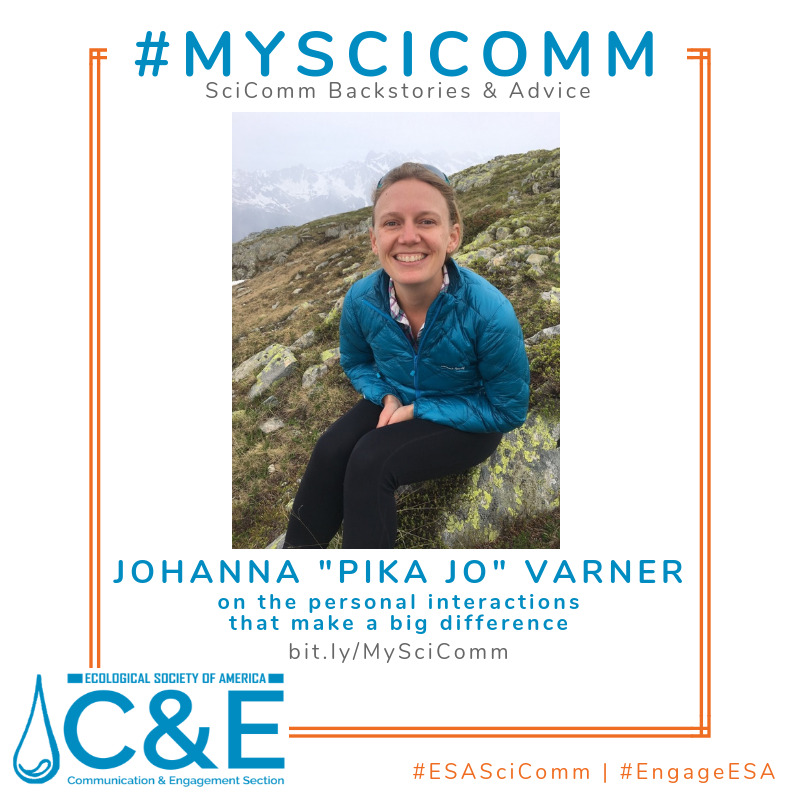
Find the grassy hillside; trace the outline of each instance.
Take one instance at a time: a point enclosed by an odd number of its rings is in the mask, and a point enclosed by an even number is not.
[[[232,369],[271,344],[290,345],[307,332],[314,331],[311,345],[295,351],[300,369],[256,399],[247,399],[255,376],[233,383],[233,547],[264,547],[285,531],[288,508],[317,437],[359,399],[337,363],[310,389],[301,388],[302,370],[319,363],[322,352],[339,344],[337,305],[353,281],[379,267],[369,243],[367,228],[372,209],[365,209],[322,219],[305,225],[256,233],[233,245],[233,277],[248,280],[233,289]],[[559,288],[560,150],[503,156],[452,176],[464,219],[466,236],[455,261],[485,276],[512,301],[526,338],[559,323]],[[438,514],[458,487],[458,478],[419,485],[399,501],[400,547],[440,547],[435,530]],[[532,372],[531,406],[557,414],[559,393],[559,336],[541,339],[528,348]],[[498,546],[558,546],[558,516],[556,512],[529,520],[517,518],[498,541]],[[258,425],[277,416],[285,426],[266,435]]]

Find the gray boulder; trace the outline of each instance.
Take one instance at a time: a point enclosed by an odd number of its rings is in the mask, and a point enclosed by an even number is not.
[[[464,248],[464,252],[474,251],[494,242],[494,237],[492,233],[487,231],[484,231],[477,236],[472,242]]]
[[[328,367],[340,360],[340,349],[337,345],[337,347],[330,349],[324,351],[320,356],[321,361]]]
[[[243,362],[232,371],[232,381],[236,382],[249,377],[261,370],[266,363],[271,357],[271,352],[273,345],[255,354]]]
[[[314,331],[310,330],[298,338],[289,348],[293,352],[300,350],[305,349],[313,344],[315,337]]]
[[[260,430],[266,434],[271,433],[284,427],[284,422],[277,418],[271,418],[258,425]]]
[[[279,254],[286,254],[300,243],[300,238],[294,235],[286,236],[271,237],[259,244],[256,253],[256,257],[258,261],[265,261],[275,257]]]
[[[286,535],[285,533],[278,536],[271,544],[267,545],[265,549],[283,549]]]
[[[521,514],[533,514],[554,507],[558,502],[560,486],[560,467],[559,448],[560,426],[557,418],[548,418],[539,412],[531,412],[523,426],[504,435],[497,449],[490,459],[470,471],[470,486],[452,501],[452,509],[442,520],[441,535],[446,547],[465,548],[493,540],[499,533],[504,519]]]
[[[341,223],[327,228],[324,233],[325,237],[333,239],[338,238],[342,239],[347,238],[354,238],[367,233],[370,221],[368,217],[354,224]],[[335,256],[330,257],[332,260]]]
[[[239,280],[251,278],[260,272],[269,270],[273,267],[267,262],[284,263],[288,258],[288,253],[296,247],[301,241],[298,236],[291,234],[277,235],[273,233],[266,233],[248,237],[241,241],[233,244],[232,257],[232,280]]]
[[[549,302],[552,304],[560,304],[560,288],[552,288],[549,292],[545,292],[541,293],[541,298],[547,302]]]
[[[512,249],[511,252],[514,258],[514,259],[522,261],[526,260],[528,256],[534,252],[534,248],[529,245],[522,245]]]
[[[454,189],[458,192],[462,192],[471,189],[481,187],[487,185],[491,182],[496,165],[492,165],[490,161],[488,164],[483,164],[460,173],[458,178],[453,178]]]
[[[343,307],[344,297],[339,297],[336,301],[331,309],[324,317],[325,323],[332,323],[336,321],[340,315],[342,307]]]
[[[533,345],[545,339],[551,338],[556,336],[560,336],[560,324],[542,330],[530,337],[524,340],[525,345]]]
[[[299,312],[305,311],[310,309],[313,301],[306,301],[298,306],[293,309],[293,310],[286,318],[287,321],[295,318]]]
[[[546,255],[533,253],[534,254],[529,255],[526,260],[528,264],[540,267],[547,262],[548,258]]]
[[[328,367],[324,363],[307,368],[302,377],[302,388],[307,389],[311,388],[316,382],[328,372]]]
[[[275,382],[292,374],[299,366],[294,354],[286,347],[276,344],[264,351],[265,357],[262,370],[258,375],[255,383],[251,388],[248,395],[250,399],[260,396]]]

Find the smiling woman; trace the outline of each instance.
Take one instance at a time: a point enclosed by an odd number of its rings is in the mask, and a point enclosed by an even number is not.
[[[528,406],[529,370],[521,330],[509,301],[496,288],[472,271],[458,267],[452,257],[459,247],[463,227],[454,192],[445,175],[430,165],[406,163],[384,175],[374,193],[371,245],[383,268],[353,285],[345,298],[340,327],[341,363],[351,383],[365,398],[336,422],[319,438],[293,504],[285,544],[287,548],[325,548],[342,524],[344,548],[393,548],[397,532],[394,493],[398,486],[457,473],[479,464],[494,452],[503,434],[524,423]]]

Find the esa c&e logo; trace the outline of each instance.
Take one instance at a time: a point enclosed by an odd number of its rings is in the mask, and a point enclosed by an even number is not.
[[[149,704],[149,712],[155,724],[143,741],[143,753],[151,765],[164,770],[177,770],[195,764],[204,769],[216,769],[217,765],[204,753],[210,734],[210,727],[199,727],[196,739],[192,740],[180,727],[189,718],[193,708],[192,700],[183,690],[167,689],[154,694]],[[59,770],[60,761],[58,747],[47,712],[40,674],[37,679],[31,711],[23,734],[14,756],[14,769],[19,778],[27,783],[43,783],[52,779]],[[245,735],[278,733],[278,724],[242,722],[242,707],[247,703],[282,702],[284,698],[283,690],[228,690],[227,695],[228,769],[284,769],[285,759],[278,757],[243,757],[242,742]],[[64,740],[71,754],[84,765],[93,769],[116,769],[130,761],[136,751],[127,745],[111,756],[99,756],[90,752],[80,740],[78,729],[82,714],[96,703],[110,703],[126,714],[135,706],[125,694],[110,690],[98,690],[86,693],[73,702],[64,719]],[[169,737],[184,753],[176,758],[166,758],[157,752],[157,743],[164,737]],[[168,701],[177,701],[178,709],[170,716],[161,707]],[[283,675],[270,675],[270,682],[282,682]]]

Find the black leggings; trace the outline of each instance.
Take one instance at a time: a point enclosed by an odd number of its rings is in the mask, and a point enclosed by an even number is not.
[[[471,433],[425,420],[415,419],[376,428],[382,408],[366,400],[362,400],[324,432],[316,444],[293,504],[284,548],[325,548],[343,523],[343,548],[394,548],[397,525],[394,491],[401,485],[441,477],[463,471],[482,462],[494,452],[502,437],[501,433]]]

